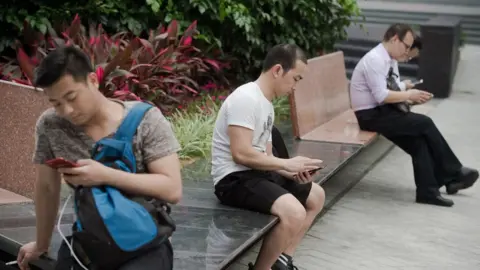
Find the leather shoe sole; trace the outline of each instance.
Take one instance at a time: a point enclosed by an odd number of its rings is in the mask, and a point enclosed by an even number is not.
[[[421,197],[417,196],[416,201],[417,203],[428,204],[439,206],[450,207],[454,205],[454,203],[452,200],[444,198],[443,197],[439,195],[440,196],[432,197],[427,196],[425,197]]]
[[[479,176],[479,172],[476,170],[471,170],[466,173],[466,174],[462,176],[460,181],[455,181],[451,183],[446,186],[446,190],[448,195],[456,194],[459,190],[466,189],[472,186],[477,180]]]

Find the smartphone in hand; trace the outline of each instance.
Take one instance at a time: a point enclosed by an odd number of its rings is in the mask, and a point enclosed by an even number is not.
[[[311,170],[308,171],[309,174],[312,175],[316,173],[318,171],[325,168],[325,166],[321,167]],[[295,173],[294,178],[297,178],[298,176],[298,174],[296,174]]]
[[[308,171],[310,175],[312,175],[318,171],[323,169],[326,167],[321,167]]]
[[[52,168],[56,169],[61,168],[71,168],[80,166],[76,163],[71,161],[66,160],[63,158],[56,158],[54,159],[53,159],[46,161],[46,165],[47,165]]]
[[[419,80],[411,83],[415,86],[419,84],[423,83],[423,79],[421,79]]]

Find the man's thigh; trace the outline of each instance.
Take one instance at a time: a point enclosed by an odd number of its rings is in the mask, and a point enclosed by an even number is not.
[[[371,129],[387,137],[410,136],[418,136],[424,133],[425,130],[430,127],[433,122],[428,116],[411,112],[407,113],[393,113],[390,115],[385,115],[372,120],[370,124]]]
[[[275,173],[274,173],[279,180],[281,178],[283,180],[280,180],[281,186],[294,196],[305,208],[307,205],[307,200],[310,195],[312,188],[313,183],[312,182],[303,184],[286,178],[282,176]]]
[[[273,174],[266,172],[254,170],[247,170],[249,171],[236,172],[229,175],[223,179],[217,184],[215,193],[219,199],[223,204],[235,207],[263,213],[267,214],[271,214],[271,208],[274,202],[280,197],[286,194],[290,193],[287,189],[277,182],[277,180]]]

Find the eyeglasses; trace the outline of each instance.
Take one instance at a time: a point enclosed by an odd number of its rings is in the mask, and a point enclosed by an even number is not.
[[[406,51],[409,51],[411,49],[412,45],[409,45],[402,40],[398,39],[401,41],[399,42],[402,42],[405,47]]]

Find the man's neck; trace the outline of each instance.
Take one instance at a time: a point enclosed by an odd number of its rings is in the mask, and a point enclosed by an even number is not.
[[[270,101],[272,101],[275,97],[275,93],[273,84],[271,80],[265,74],[261,74],[257,80],[255,82],[259,87],[263,93],[266,98]]]
[[[120,121],[123,117],[123,111],[124,109],[122,105],[105,97],[103,96],[100,98],[97,111],[87,124],[84,126],[89,127],[102,127],[109,126],[110,123]]]
[[[387,52],[389,56],[392,60],[396,60],[391,56],[390,49],[391,51],[390,47],[390,44],[387,42],[383,41],[382,44]]]

